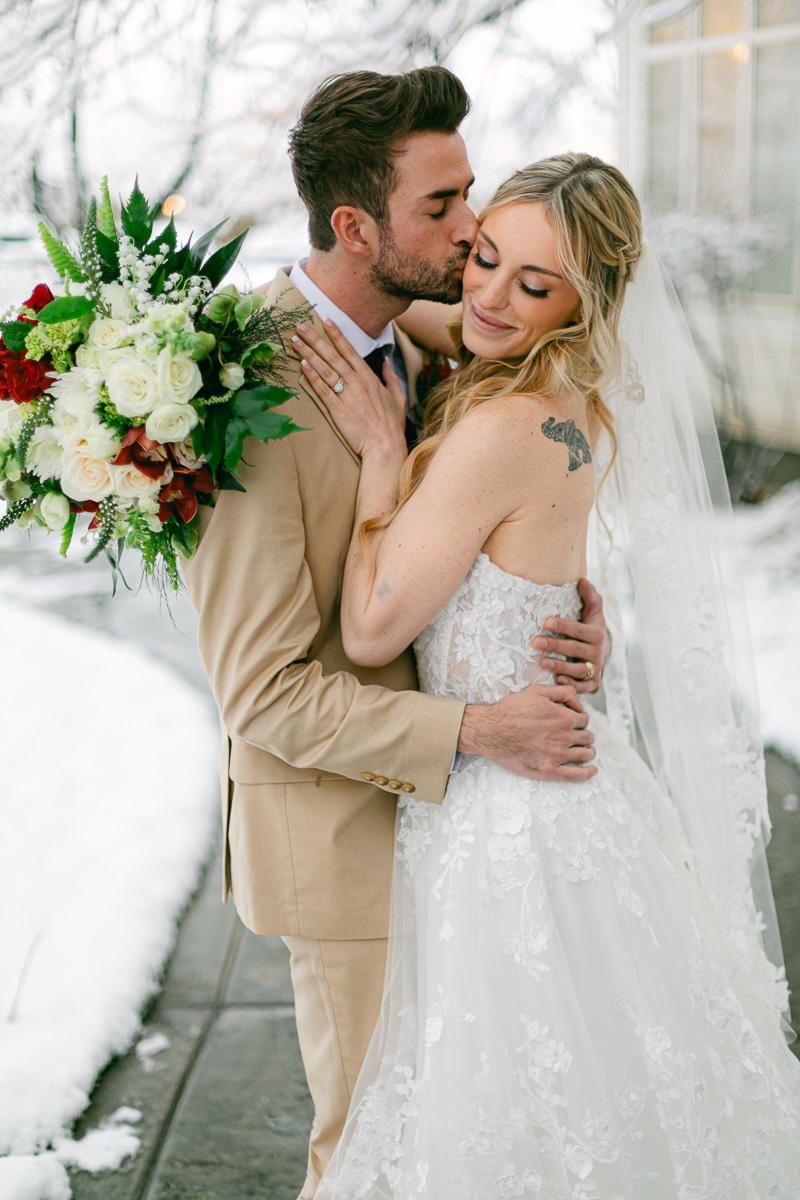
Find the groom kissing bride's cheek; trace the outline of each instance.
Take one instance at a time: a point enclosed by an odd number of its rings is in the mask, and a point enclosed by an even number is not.
[[[287,409],[304,432],[266,444],[249,441],[240,472],[245,491],[223,491],[203,513],[199,547],[184,573],[199,620],[199,647],[221,713],[225,882],[248,929],[281,937],[289,948],[299,1041],[315,1112],[302,1200],[565,1196],[599,1200],[685,1196],[722,1197],[728,1179],[749,1182],[740,1195],[769,1196],[799,1169],[790,1129],[800,1109],[796,1067],[753,981],[774,999],[781,991],[760,950],[758,915],[742,871],[724,870],[744,891],[729,903],[715,883],[702,903],[704,842],[687,840],[678,812],[697,810],[695,794],[668,795],[657,772],[664,761],[680,784],[697,777],[709,808],[734,756],[687,674],[676,638],[697,627],[689,590],[685,617],[668,578],[653,586],[652,565],[673,560],[652,547],[634,506],[648,496],[665,546],[679,513],[658,455],[665,443],[641,430],[655,395],[620,350],[619,325],[632,276],[649,278],[636,199],[620,171],[589,155],[567,154],[524,168],[500,187],[478,220],[467,202],[473,179],[460,129],[470,104],[461,82],[441,66],[392,76],[360,71],[328,79],[308,100],[290,139],[295,183],[309,214],[311,251],[262,290],[297,326],[284,340]],[[604,711],[581,698],[599,689],[611,648],[599,594],[585,577],[587,533],[606,480],[609,512],[630,483],[613,535],[650,588],[648,619],[669,594],[677,635],[648,638],[644,654],[660,655],[628,685],[623,668]],[[732,1029],[757,1022],[758,1090],[739,1095],[714,1065],[745,1053],[699,1006],[698,950],[728,1000]],[[652,765],[637,754],[632,731],[657,717],[662,741],[649,740]],[[753,952],[739,992],[726,982],[743,945]],[[636,691],[644,681],[674,706],[670,712]],[[604,396],[636,396],[613,413]],[[617,633],[612,664],[627,653]]]
[[[587,626],[569,625],[576,662],[561,667],[570,682],[552,687],[536,685],[489,706],[420,693],[410,638],[379,665],[357,665],[343,647],[340,614],[344,568],[354,522],[362,458],[333,422],[304,374],[296,351],[285,382],[298,396],[288,407],[306,432],[268,446],[249,443],[241,478],[247,492],[220,492],[184,576],[200,620],[200,649],[221,714],[224,736],[221,768],[226,839],[225,881],[244,923],[256,933],[281,935],[289,946],[300,1043],[316,1114],[304,1197],[311,1196],[340,1134],[351,1095],[380,1007],[388,931],[396,801],[402,795],[440,806],[461,754],[485,754],[515,771],[545,779],[588,779],[593,739],[574,685],[592,666],[594,688],[601,674],[605,632],[599,600],[587,586]],[[397,76],[360,72],[328,80],[308,101],[291,138],[291,156],[299,193],[309,211],[310,257],[280,272],[267,290],[269,302],[291,309],[312,305],[306,324],[324,340],[330,318],[373,370],[376,390],[386,361],[403,433],[421,409],[420,377],[449,373],[447,357],[421,348],[395,322],[417,297],[453,305],[460,301],[463,270],[476,236],[477,220],[466,202],[473,177],[459,127],[470,105],[460,81],[440,67]]]

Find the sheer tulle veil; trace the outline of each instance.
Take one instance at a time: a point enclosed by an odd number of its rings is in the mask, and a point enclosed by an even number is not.
[[[652,247],[647,246],[625,295],[619,330],[624,362],[620,377],[605,398],[614,418],[619,450],[599,494],[590,532],[589,576],[603,595],[614,644],[603,687],[608,715],[641,752],[680,815],[697,878],[738,961],[776,1016],[788,1017],[788,995],[765,851],[770,830],[754,668],[743,602],[729,495],[707,387],[677,298]],[[599,450],[596,475],[600,481],[611,453],[609,444]]]

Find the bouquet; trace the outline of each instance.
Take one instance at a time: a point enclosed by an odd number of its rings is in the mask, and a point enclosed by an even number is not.
[[[103,551],[111,564],[115,587],[124,546],[140,550],[146,575],[180,586],[179,559],[192,556],[198,541],[198,505],[212,504],[216,489],[244,489],[236,476],[246,439],[277,440],[300,428],[276,409],[294,394],[279,385],[283,335],[307,314],[267,308],[264,296],[219,286],[236,258],[247,231],[206,257],[221,224],[194,242],[178,247],[174,219],[154,234],[158,205],[152,208],[136,185],[116,224],[104,178],[100,204],[90,201],[79,247],[72,251],[40,223],[45,250],[63,283],[53,291],[43,283],[0,323],[0,494],[7,503],[0,530],[34,524],[59,533],[64,556],[85,513],[88,562]]]

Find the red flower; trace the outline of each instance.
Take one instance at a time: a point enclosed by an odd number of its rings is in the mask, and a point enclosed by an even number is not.
[[[41,312],[46,306],[54,300],[53,294],[47,285],[42,284],[38,284],[29,298],[25,303],[24,307],[31,309],[37,313]]]
[[[49,364],[43,361],[31,361],[22,354],[13,353],[0,344],[0,397],[14,400],[18,404],[38,399],[44,392],[50,382],[49,373]]]
[[[33,361],[26,358],[24,352],[16,353],[9,350],[0,339],[0,398],[9,398],[19,404],[38,399],[44,392],[50,382],[48,372],[50,368],[49,361]],[[24,306],[38,313],[55,298],[47,285],[38,284]],[[25,317],[18,317],[17,322],[33,325],[37,322]]]
[[[198,506],[197,492],[209,494],[216,489],[209,467],[205,465],[195,472],[185,468],[175,467],[173,478],[157,495],[160,502],[159,519],[164,522],[176,511],[187,525],[196,514]]]
[[[137,427],[130,430],[123,441],[121,448],[114,460],[115,465],[125,465],[133,463],[141,473],[152,479],[159,479],[164,473],[169,462],[168,452],[165,446],[147,438],[143,427]]]

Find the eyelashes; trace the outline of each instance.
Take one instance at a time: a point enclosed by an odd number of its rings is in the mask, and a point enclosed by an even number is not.
[[[519,281],[520,286],[525,293],[533,297],[541,299],[546,298],[549,294],[549,290],[545,289],[541,290],[534,289],[527,286],[521,281]]]
[[[488,262],[482,258],[479,251],[476,248],[473,253],[473,260],[476,264],[478,266],[485,269],[493,269],[497,265]]]
[[[544,289],[540,290],[529,287],[519,280],[519,285],[524,293],[538,299],[545,299],[549,294],[549,289]],[[498,264],[489,262],[481,257],[479,250],[476,248],[473,252],[473,260],[476,265],[482,269],[491,270],[495,269]]]

